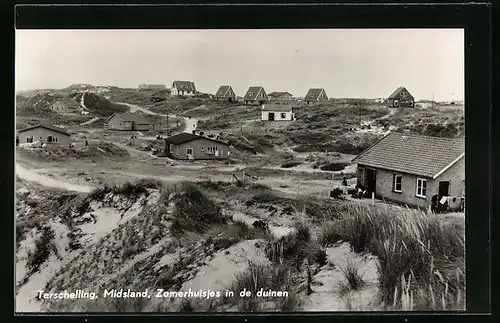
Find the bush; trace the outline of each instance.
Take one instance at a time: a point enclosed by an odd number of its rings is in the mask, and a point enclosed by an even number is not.
[[[345,169],[345,167],[349,166],[351,164],[347,163],[327,163],[327,164],[320,166],[320,169],[324,171],[341,171]]]
[[[287,162],[281,165],[282,168],[289,168],[297,166],[303,163],[300,161],[289,161],[291,162]]]
[[[26,266],[30,273],[38,271],[41,265],[48,259],[53,248],[52,240],[55,238],[55,234],[51,227],[45,226],[42,230],[42,234],[35,242],[35,249],[33,253],[29,252]]]
[[[220,207],[202,193],[197,187],[190,183],[184,183],[181,187],[181,191],[175,195],[175,201],[174,220],[171,229],[174,234],[178,234],[187,231],[191,231],[200,233],[212,226],[226,224],[229,218],[222,214]]]

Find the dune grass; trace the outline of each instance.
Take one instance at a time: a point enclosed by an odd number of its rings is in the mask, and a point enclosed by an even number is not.
[[[333,244],[340,240],[349,242],[354,252],[369,252],[377,256],[379,260],[378,270],[381,299],[388,308],[414,310],[463,310],[465,305],[465,267],[464,260],[465,246],[464,235],[454,226],[444,222],[435,215],[429,215],[421,211],[408,209],[399,210],[361,205],[353,205],[345,210],[342,218],[326,226],[318,240],[324,245]]]

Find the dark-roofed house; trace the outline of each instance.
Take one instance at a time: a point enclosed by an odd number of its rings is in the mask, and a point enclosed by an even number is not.
[[[180,133],[165,139],[166,144],[165,149],[166,155],[173,158],[186,160],[187,159],[201,160],[214,159],[222,159],[226,158],[230,155],[229,144],[221,141],[210,138],[189,133]]]
[[[259,105],[263,104],[269,100],[267,95],[263,87],[261,86],[250,86],[248,90],[244,97],[245,104],[250,105]]]
[[[193,82],[189,81],[174,81],[171,88],[171,95],[174,96],[194,96],[196,92],[195,84]]]
[[[107,129],[113,130],[134,131],[147,131],[151,129],[150,123],[145,117],[145,116],[139,113],[134,113],[127,112],[123,113],[115,113],[108,118],[103,126]]]
[[[293,111],[293,106],[285,104],[264,104],[262,107],[262,115],[261,117],[262,121],[291,121],[295,119]]]
[[[358,185],[369,192],[373,192],[377,198],[382,198],[386,200],[427,209],[431,204],[433,197],[439,200],[444,196],[451,197],[450,203],[458,204],[465,195],[465,143],[463,139],[453,139],[392,132],[387,135],[378,142],[352,160],[357,163],[357,177]]]
[[[268,94],[269,99],[273,101],[287,101],[292,100],[293,97],[291,93],[287,92],[276,92],[276,91]]]
[[[227,85],[224,85],[219,88],[214,97],[215,100],[232,102],[236,101],[236,96],[231,86]]]
[[[387,100],[387,103],[388,107],[392,108],[403,107],[414,107],[414,98],[405,87],[401,86],[400,86],[391,94]]]
[[[18,138],[19,144],[23,144],[32,143],[39,141],[48,144],[57,144],[65,146],[69,146],[71,143],[71,138],[69,134],[66,129],[49,124],[38,124],[38,125],[26,128],[18,131]]]
[[[328,101],[328,98],[324,89],[322,88],[311,88],[309,90],[304,98],[304,101],[308,104],[310,104],[316,102],[321,102]]]

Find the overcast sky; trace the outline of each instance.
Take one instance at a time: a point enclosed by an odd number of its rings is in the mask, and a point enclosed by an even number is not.
[[[296,96],[304,96],[310,87],[323,87],[330,97],[372,98],[389,96],[398,86],[403,85],[418,99],[432,98],[433,92],[435,100],[462,100],[464,96],[464,34],[462,29],[390,30],[303,29],[299,30],[16,30],[16,90],[48,88],[58,89],[77,83],[126,87],[136,87],[141,83],[161,83],[170,87],[173,80],[191,80],[201,92],[214,93],[220,85],[231,85],[237,94],[243,96],[249,86],[263,85],[267,92],[278,91],[287,91]]]

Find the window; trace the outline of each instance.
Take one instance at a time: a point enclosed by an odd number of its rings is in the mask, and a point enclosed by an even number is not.
[[[425,198],[426,196],[426,181],[425,179],[417,178],[416,196],[418,197]]]
[[[286,113],[281,113],[281,118],[284,119],[286,118]]]
[[[396,192],[401,193],[402,191],[402,175],[398,175],[394,174],[393,177],[393,191]]]
[[[401,91],[401,97],[405,98],[407,95],[407,93],[403,91],[402,93]]]
[[[399,100],[394,100],[394,106],[399,106]]]
[[[31,137],[27,137],[26,141],[27,139],[27,143],[33,143],[33,136],[29,136]]]
[[[192,147],[188,147],[186,150],[186,154],[188,155],[192,155],[193,153],[193,148]]]
[[[218,151],[218,147],[216,146],[210,146],[208,147],[207,148],[207,153],[210,154],[215,154],[216,151]]]

